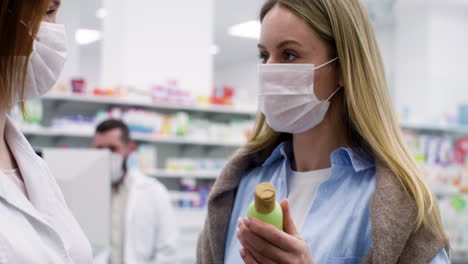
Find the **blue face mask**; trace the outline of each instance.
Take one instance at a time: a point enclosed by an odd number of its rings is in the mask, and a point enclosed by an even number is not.
[[[126,161],[126,164],[127,170],[135,169],[139,168],[139,160],[136,154],[134,153],[133,153],[129,155]]]

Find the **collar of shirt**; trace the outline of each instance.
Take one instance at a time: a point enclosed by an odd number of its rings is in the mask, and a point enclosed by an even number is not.
[[[342,166],[352,166],[355,172],[360,172],[370,168],[374,168],[375,164],[372,158],[359,148],[340,148],[331,153],[331,163],[333,168],[335,165]],[[289,163],[289,161],[293,160],[293,147],[291,141],[286,141],[277,146],[277,147],[272,153],[269,157],[262,165],[264,167],[268,166],[280,159],[286,159]]]

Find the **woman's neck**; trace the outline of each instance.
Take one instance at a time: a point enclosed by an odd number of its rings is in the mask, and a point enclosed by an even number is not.
[[[5,110],[0,110],[0,169],[13,169],[17,168],[17,166],[14,158],[11,152],[8,147],[7,143],[5,139],[5,130],[7,115],[7,111]]]
[[[331,163],[330,156],[332,152],[341,147],[348,147],[350,143],[347,136],[347,129],[339,116],[332,117],[333,112],[329,111],[323,121],[316,127],[303,133],[293,135],[293,144],[295,164],[294,169],[299,172],[303,172],[323,169],[331,167]]]

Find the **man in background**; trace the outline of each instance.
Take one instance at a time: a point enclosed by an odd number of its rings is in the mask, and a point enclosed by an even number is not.
[[[108,149],[112,152],[111,169],[112,194],[111,205],[111,239],[110,264],[176,263],[176,257],[175,250],[178,232],[175,225],[176,221],[167,189],[158,181],[147,176],[135,168],[129,168],[127,162],[131,154],[135,151],[136,145],[131,139],[128,126],[121,121],[112,119],[103,122],[97,127],[93,142],[94,147],[100,149]]]

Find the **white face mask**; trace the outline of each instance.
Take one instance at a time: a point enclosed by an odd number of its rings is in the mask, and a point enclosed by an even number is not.
[[[56,83],[63,69],[67,56],[68,49],[65,29],[64,25],[44,22],[42,22],[37,35],[37,40],[34,40],[33,49],[28,66],[25,84],[24,97],[20,99],[19,88],[17,87],[13,87],[16,96],[11,103],[15,104],[21,101],[35,99],[47,93]]]
[[[123,167],[124,157],[120,154],[115,153],[111,153],[111,183],[114,184],[115,184],[121,181],[124,176],[124,171]]]
[[[316,68],[313,64],[264,64],[259,66],[259,76],[260,84],[259,103],[261,111],[265,114],[267,123],[274,131],[295,134],[297,134],[305,132],[315,127],[322,122],[329,108],[330,104],[329,100],[335,95],[339,88],[334,91],[326,100],[321,101],[317,99],[314,90],[314,81],[315,71],[339,59],[336,58]]]

